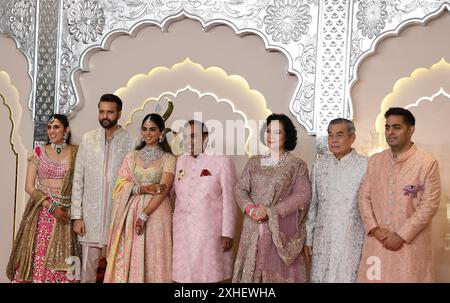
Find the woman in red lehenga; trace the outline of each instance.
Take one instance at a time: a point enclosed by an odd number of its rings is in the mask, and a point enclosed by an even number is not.
[[[30,195],[13,247],[7,268],[7,277],[13,282],[54,283],[75,282],[76,276],[72,274],[74,257],[80,258],[80,248],[75,234],[72,230],[70,215],[71,192],[74,164],[78,147],[70,144],[70,132],[68,118],[63,115],[55,114],[50,117],[47,126],[49,141],[47,145],[35,147],[34,153],[30,158],[27,173],[25,190]]]

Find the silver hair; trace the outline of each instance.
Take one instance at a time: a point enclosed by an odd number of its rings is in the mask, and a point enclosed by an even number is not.
[[[351,135],[355,133],[356,131],[356,129],[353,122],[350,120],[343,118],[338,118],[334,119],[329,122],[328,129],[328,131],[331,125],[341,124],[345,124],[347,127],[348,134]]]

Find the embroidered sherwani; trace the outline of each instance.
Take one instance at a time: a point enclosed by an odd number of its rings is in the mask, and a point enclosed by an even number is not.
[[[204,153],[195,158],[189,155],[183,155],[178,158],[176,165],[176,173],[174,186],[176,197],[173,224],[173,252],[172,279],[177,282],[218,282],[231,278],[232,272],[232,249],[224,253],[221,243],[221,237],[235,238],[235,231],[237,208],[234,198],[234,187],[236,182],[235,169],[233,162],[227,156],[209,155]]]
[[[339,161],[333,154],[326,154],[316,161],[311,171],[312,197],[307,217],[306,226],[307,234],[306,245],[313,247],[311,275],[311,282],[356,282],[358,268],[360,260],[364,235],[364,231],[358,206],[358,192],[367,167],[368,159],[353,150]]]
[[[119,168],[124,157],[133,147],[132,141],[130,135],[122,128],[117,129],[114,133],[113,139],[109,143],[106,139],[104,128],[100,128],[83,135],[76,161],[73,183],[71,217],[73,219],[83,219],[85,224],[86,230],[85,236],[78,238],[82,244],[97,246],[103,246],[107,244],[110,224],[111,224],[112,194]]]
[[[438,162],[429,155],[413,145],[408,151],[396,159],[390,149],[386,150],[371,157],[369,161],[367,173],[362,184],[359,196],[359,205],[366,233],[358,277],[358,281],[363,282],[433,282],[431,235],[431,222],[439,207],[441,190]],[[397,233],[406,243],[397,251],[391,251],[384,248],[373,236],[369,236],[369,232],[376,227],[386,228]],[[405,190],[409,187],[414,189],[411,191]]]

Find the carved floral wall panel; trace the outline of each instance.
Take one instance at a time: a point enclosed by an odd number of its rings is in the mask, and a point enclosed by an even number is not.
[[[107,49],[109,42],[118,34],[132,34],[139,26],[152,25],[165,29],[169,23],[183,17],[193,18],[201,22],[206,30],[217,24],[225,24],[233,28],[237,34],[251,33],[260,36],[264,41],[267,49],[280,51],[285,54],[289,62],[288,72],[297,75],[299,82],[288,108],[306,130],[311,134],[324,135],[329,120],[337,116],[351,118],[353,114],[351,98],[349,92],[352,85],[357,79],[357,68],[366,56],[373,52],[378,42],[387,36],[398,34],[402,27],[412,23],[423,22],[450,8],[448,1],[436,0],[363,0],[358,1],[338,0],[215,0],[66,0],[62,1],[50,0],[0,0],[0,32],[12,36],[29,61],[29,74],[33,81],[33,90],[29,100],[29,108],[38,129],[52,112],[75,115],[82,96],[77,84],[77,75],[87,70],[89,55],[97,50]],[[42,132],[37,131],[34,137],[39,137]]]

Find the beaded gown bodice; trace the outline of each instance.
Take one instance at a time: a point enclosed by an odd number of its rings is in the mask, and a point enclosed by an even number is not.
[[[149,167],[143,167],[137,163],[134,167],[134,172],[133,170],[134,177],[136,181],[142,184],[148,183],[152,184],[159,183],[161,179],[163,171],[163,166],[166,159],[166,155],[162,155],[158,160],[152,161]],[[135,159],[138,157],[136,153]]]
[[[36,155],[39,160],[38,169],[38,175],[39,179],[63,179],[65,176],[69,167],[68,163],[65,161],[61,161],[61,162],[50,159],[46,153],[45,148],[37,147],[36,150]]]

